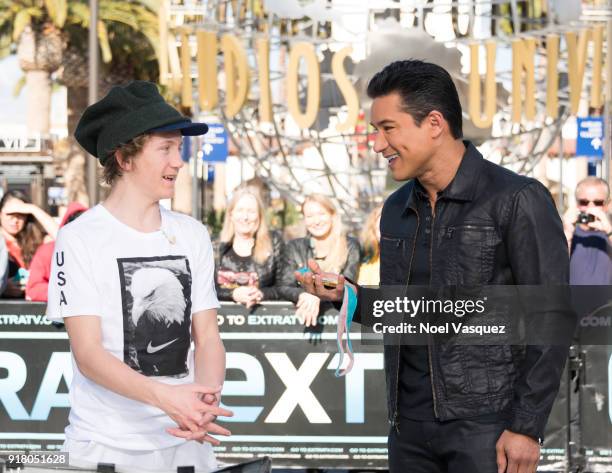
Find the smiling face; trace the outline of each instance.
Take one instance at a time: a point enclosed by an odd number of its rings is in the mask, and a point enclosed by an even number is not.
[[[314,238],[323,239],[327,237],[331,232],[333,221],[333,215],[327,209],[317,202],[313,201],[307,201],[303,207],[303,211],[304,219],[307,230]]]
[[[248,193],[239,198],[231,212],[231,217],[235,233],[248,238],[253,237],[257,231],[260,223],[259,208],[256,198]]]
[[[173,198],[177,174],[184,164],[181,158],[182,137],[180,131],[152,133],[140,153],[133,157],[129,162],[125,164],[124,177],[129,180],[130,184],[141,190],[145,195],[155,202],[164,199]]]
[[[377,130],[374,145],[374,151],[381,154],[387,159],[390,170],[394,179],[400,181],[417,178],[429,170],[434,143],[427,117],[417,126],[412,116],[402,109],[402,101],[400,95],[395,93],[374,98],[371,109],[371,123]]]
[[[4,231],[13,237],[17,236],[23,229],[26,223],[27,215],[21,213],[15,212],[16,206],[18,204],[23,206],[24,202],[16,198],[9,198],[5,203],[0,213],[0,225]]]

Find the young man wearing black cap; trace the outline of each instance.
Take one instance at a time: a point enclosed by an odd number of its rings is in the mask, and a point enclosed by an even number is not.
[[[104,166],[104,179],[112,187],[107,199],[61,229],[56,242],[48,298],[48,317],[65,323],[70,338],[74,375],[70,388],[71,409],[64,448],[75,466],[90,467],[100,463],[111,463],[130,471],[168,469],[191,465],[204,472],[217,467],[211,445],[219,442],[208,434],[230,435],[228,431],[215,423],[216,416],[228,416],[232,413],[218,406],[225,372],[225,351],[218,332],[216,310],[219,306],[213,281],[214,267],[212,245],[205,227],[190,217],[169,211],[159,205],[159,200],[173,197],[177,173],[183,165],[180,154],[182,135],[202,135],[209,129],[205,124],[191,122],[164,101],[153,83],[137,81],[123,87],[114,87],[108,95],[85,111],[75,131],[76,140]]]

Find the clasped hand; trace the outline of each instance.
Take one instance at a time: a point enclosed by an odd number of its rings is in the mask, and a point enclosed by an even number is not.
[[[162,388],[159,398],[158,406],[172,419],[177,423],[178,427],[169,428],[165,429],[171,435],[189,440],[195,440],[201,443],[206,442],[219,446],[220,441],[209,434],[216,434],[230,437],[231,432],[215,422],[218,416],[229,417],[234,416],[231,411],[219,407],[221,387],[212,388],[197,384],[187,384],[185,385],[166,385]]]
[[[261,290],[255,286],[239,286],[232,291],[232,297],[234,301],[245,305],[247,309],[261,302],[263,298],[263,294]]]

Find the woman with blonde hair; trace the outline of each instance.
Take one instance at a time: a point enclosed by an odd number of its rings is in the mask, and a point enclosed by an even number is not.
[[[360,256],[359,243],[353,238],[346,236],[340,217],[332,201],[326,196],[319,194],[312,194],[306,197],[302,206],[302,212],[308,235],[303,238],[297,238],[287,243],[283,252],[281,277],[279,291],[282,299],[294,302],[297,306],[296,315],[304,320],[306,326],[316,325],[317,318],[320,310],[320,299],[308,293],[297,284],[294,272],[307,266],[308,259],[314,259],[324,271],[342,274],[351,279],[356,277],[358,269]]]
[[[264,300],[273,300],[279,298],[276,285],[283,242],[278,233],[269,231],[265,218],[263,205],[259,192],[250,186],[236,189],[228,204],[217,253],[216,277],[217,293],[220,300],[230,300],[243,304],[248,308]]]
[[[379,284],[380,276],[380,250],[379,246],[380,238],[380,222],[382,210],[382,204],[378,204],[370,213],[367,218],[363,229],[360,236],[363,259],[359,270],[358,285],[370,285],[375,286]]]

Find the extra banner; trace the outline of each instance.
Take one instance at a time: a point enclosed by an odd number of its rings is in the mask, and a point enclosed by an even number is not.
[[[227,375],[223,393],[223,404],[235,413],[230,422],[224,423],[234,434],[215,449],[217,457],[221,462],[238,463],[260,456],[270,456],[275,466],[318,467],[386,468],[388,424],[386,418],[383,359],[380,347],[356,347],[355,366],[348,376],[337,378],[334,373],[340,360],[336,352],[335,312],[321,315],[315,330],[306,330],[297,318],[293,304],[272,302],[259,306],[252,313],[235,304],[223,304],[219,311],[218,320],[227,355]],[[43,317],[45,305],[30,303],[7,303],[0,306],[0,450],[60,450],[69,411],[68,387],[73,376],[67,333]],[[358,342],[359,332],[353,335]]]
[[[227,378],[223,392],[223,403],[236,414],[226,425],[233,434],[215,449],[218,459],[227,463],[238,463],[262,456],[270,456],[275,467],[318,468],[386,469],[388,424],[382,347],[377,344],[361,343],[360,327],[354,323],[351,337],[355,354],[353,370],[345,377],[334,376],[339,362],[336,340],[337,313],[331,309],[322,314],[315,329],[305,329],[296,316],[293,304],[270,301],[250,311],[236,304],[223,303],[217,318],[227,354]],[[44,304],[18,302],[0,303],[0,450],[36,450],[55,451],[61,449],[69,408],[68,387],[73,376],[67,333],[44,318]],[[582,426],[584,440],[592,447],[587,453],[604,461],[612,427],[609,405],[610,387],[610,351],[598,349],[597,353],[587,357],[588,391],[593,399],[584,398],[582,414],[589,419]],[[540,465],[550,471],[563,471],[566,465],[569,417],[567,405],[568,395],[573,395],[564,377],[558,398],[550,417]],[[589,434],[590,424],[597,430]]]

